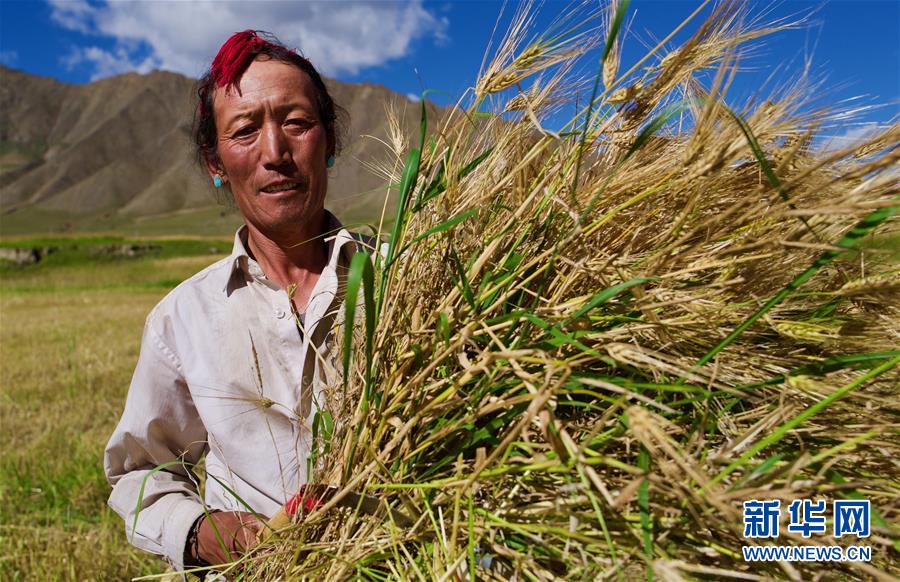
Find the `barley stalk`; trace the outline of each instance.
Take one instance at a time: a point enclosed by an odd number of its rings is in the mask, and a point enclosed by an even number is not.
[[[802,93],[788,92],[737,112],[722,100],[742,45],[791,23],[764,23],[724,1],[685,42],[661,57],[619,73],[622,37],[605,38],[628,3],[615,3],[606,26],[589,33],[580,27],[529,37],[530,14],[523,10],[477,83],[469,110],[455,110],[434,133],[434,150],[419,151],[427,141],[425,128],[404,166],[398,212],[387,257],[373,268],[363,255],[350,265],[344,348],[346,385],[328,397],[335,427],[318,475],[331,484],[379,496],[412,518],[412,525],[328,506],[275,536],[247,559],[251,578],[595,579],[611,575],[784,577],[782,566],[762,563],[749,575],[740,555],[742,500],[867,496],[875,508],[872,564],[828,564],[849,578],[884,575],[897,567],[896,443],[883,427],[896,426],[897,373],[900,302],[893,293],[897,269],[859,246],[895,228],[898,190],[889,130],[841,153],[816,153],[806,146],[826,114],[804,115]],[[540,126],[582,83],[551,73],[513,96],[503,91],[540,71],[570,70],[587,38],[592,46],[606,46],[589,104],[558,134]],[[825,566],[795,564],[788,575],[812,578]],[[697,75],[710,67],[718,68],[713,87],[701,87]],[[483,116],[490,95],[495,115]]]

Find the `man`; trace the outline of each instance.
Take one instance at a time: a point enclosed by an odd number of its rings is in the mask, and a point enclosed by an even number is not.
[[[237,233],[232,254],[179,285],[147,317],[140,355],[122,417],[106,449],[105,470],[113,489],[109,503],[125,520],[127,534],[136,546],[165,557],[176,567],[226,563],[253,544],[262,525],[252,511],[269,517],[306,482],[311,443],[310,424],[324,390],[341,382],[332,340],[342,300],[344,273],[352,255],[365,247],[360,238],[346,231],[324,207],[328,171],[338,148],[335,107],[318,73],[306,59],[251,30],[235,34],[223,45],[200,85],[195,135],[200,159],[217,187],[229,188],[246,224]],[[206,455],[205,509],[191,468]]]

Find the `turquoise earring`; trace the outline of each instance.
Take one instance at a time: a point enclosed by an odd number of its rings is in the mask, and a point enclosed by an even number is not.
[[[332,168],[333,167],[335,162],[335,158],[333,155],[329,155],[326,160],[326,164],[328,168]]]
[[[221,176],[217,174],[213,176],[213,181],[215,188],[219,189],[223,186],[223,182]]]

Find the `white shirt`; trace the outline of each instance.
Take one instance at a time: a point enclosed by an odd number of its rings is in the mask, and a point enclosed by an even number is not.
[[[249,257],[245,247],[245,226],[236,233],[232,254],[201,271],[174,289],[153,309],[146,320],[140,354],[121,419],[105,450],[105,472],[113,489],[108,503],[125,521],[127,535],[137,547],[165,557],[177,569],[181,569],[186,538],[191,525],[204,511],[190,467],[206,455],[205,503],[212,509],[248,511],[219,481],[256,511],[269,517],[307,481],[307,459],[310,453],[312,420],[324,388],[341,384],[341,372],[333,337],[341,321],[345,275],[353,254],[359,250],[370,251],[360,235],[351,234],[328,212],[330,237],[326,235],[328,263],[314,288],[302,324],[295,320],[287,292],[268,280],[257,262]],[[142,487],[141,510],[134,526],[135,513]],[[155,467],[176,461],[154,472]]]

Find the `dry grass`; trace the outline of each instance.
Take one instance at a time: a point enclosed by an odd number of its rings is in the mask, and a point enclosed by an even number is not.
[[[814,131],[828,122],[824,112],[803,109],[796,90],[733,113],[721,99],[742,44],[779,28],[747,19],[732,3],[721,4],[686,43],[627,70],[609,61],[619,53],[610,43],[592,104],[560,134],[536,125],[574,95],[565,73],[581,46],[604,46],[607,36],[575,43],[543,37],[504,43],[472,103],[434,131],[434,145],[409,152],[401,185],[401,202],[388,256],[369,274],[367,259],[355,260],[349,276],[350,305],[358,292],[372,325],[359,316],[346,385],[333,387],[327,404],[336,424],[317,468],[316,480],[380,496],[414,519],[411,527],[325,505],[244,559],[252,577],[327,579],[591,579],[610,577],[808,578],[830,571],[848,578],[889,578],[896,571],[898,546],[897,415],[900,302],[893,290],[896,269],[864,246],[874,233],[896,232],[898,126],[847,151],[823,153],[811,146]],[[743,563],[742,500],[843,497],[868,497],[874,506],[871,564]],[[528,80],[552,59],[556,67],[519,92],[494,92]],[[697,73],[719,70],[712,87],[700,87]],[[802,538],[782,533],[777,544],[803,544]],[[508,112],[474,123],[474,112]],[[812,543],[853,543],[823,536]],[[614,13],[608,14],[606,30],[616,30]]]
[[[110,491],[102,469],[103,449],[120,415],[137,356],[144,317],[169,289],[160,279],[182,280],[214,260],[208,256],[154,261],[138,260],[99,264],[81,263],[49,268],[4,269],[0,286],[0,418],[0,580],[120,580],[164,570],[162,561],[128,546],[121,519],[105,506]]]

